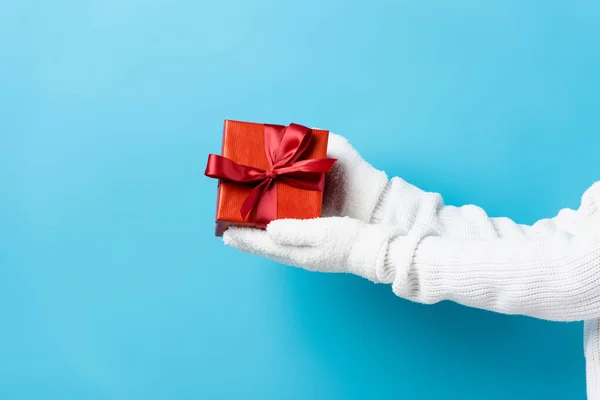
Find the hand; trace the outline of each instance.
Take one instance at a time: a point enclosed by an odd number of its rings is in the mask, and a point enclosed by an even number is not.
[[[394,232],[385,225],[373,225],[347,217],[331,217],[306,220],[285,219],[272,221],[267,227],[266,231],[252,228],[230,227],[223,235],[224,243],[249,253],[257,254],[281,263],[306,269],[312,271],[353,273],[375,282],[380,282],[377,272],[385,274],[383,268],[389,240]]]
[[[330,133],[329,138],[327,156],[338,159],[332,169],[326,176],[326,182],[324,195],[323,216],[348,216],[364,222],[370,222],[374,210],[381,196],[388,181],[386,174],[374,168],[362,158],[344,137]]]

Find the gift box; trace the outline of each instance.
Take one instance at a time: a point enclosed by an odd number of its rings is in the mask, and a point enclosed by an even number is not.
[[[331,169],[335,159],[326,158],[327,145],[329,132],[325,130],[312,129],[296,124],[285,126],[225,120],[221,155],[210,154],[205,172],[206,176],[219,179],[216,212],[216,235],[220,237],[228,226],[247,226],[263,228],[273,219],[289,218],[304,219],[320,217],[325,179],[325,173]]]

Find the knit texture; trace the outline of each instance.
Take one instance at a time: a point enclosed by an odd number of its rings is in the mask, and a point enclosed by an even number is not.
[[[588,399],[593,400],[600,399],[600,320],[596,319],[592,320],[584,321],[584,349],[586,360],[586,375]]]
[[[507,218],[490,218],[483,209],[472,205],[461,207],[445,206],[439,194],[425,192],[399,178],[393,178],[372,215],[375,222],[397,225],[404,235],[397,237],[390,242],[385,260],[377,272],[382,281],[392,283],[394,292],[401,297],[417,302],[429,304],[444,300],[450,300],[468,306],[509,314],[518,314],[557,321],[586,320],[584,341],[587,369],[587,390],[589,400],[600,399],[600,252],[600,182],[594,184],[583,195],[580,207],[576,210],[563,209],[553,218],[541,220],[531,226],[518,224]]]

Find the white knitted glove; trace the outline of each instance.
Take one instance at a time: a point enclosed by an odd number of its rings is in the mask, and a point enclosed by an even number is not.
[[[348,216],[369,223],[388,181],[385,173],[374,168],[361,157],[345,138],[330,132],[329,138],[327,156],[338,159],[332,169],[326,176],[323,210],[323,216]]]
[[[285,219],[272,221],[265,231],[251,228],[230,227],[223,235],[224,242],[243,251],[260,255],[282,263],[313,271],[328,272],[343,272],[355,274],[378,283],[377,270],[382,268],[392,230],[385,225],[372,225],[347,217],[331,217],[306,220]]]

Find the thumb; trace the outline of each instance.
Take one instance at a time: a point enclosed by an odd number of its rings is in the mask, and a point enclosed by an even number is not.
[[[357,152],[348,141],[346,138],[340,135],[330,132],[329,135],[328,141],[327,156],[335,158],[349,158],[360,157]]]
[[[315,246],[334,239],[337,240],[341,236],[346,236],[350,237],[355,235],[362,222],[348,217],[331,217],[327,218],[319,218],[303,220],[297,219],[284,219],[272,221],[267,227],[267,231],[272,240],[282,245],[295,246]]]

